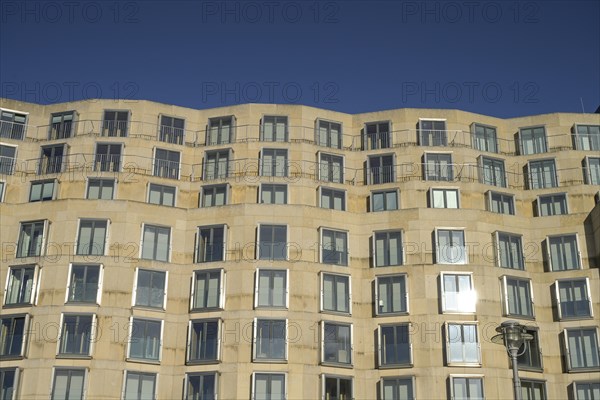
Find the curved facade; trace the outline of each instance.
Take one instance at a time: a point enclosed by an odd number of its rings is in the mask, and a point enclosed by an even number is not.
[[[3,399],[74,398],[101,399],[136,398],[304,399],[511,398],[512,375],[505,349],[490,340],[501,321],[514,319],[528,326],[534,338],[519,361],[525,399],[587,398],[600,392],[599,330],[600,172],[600,115],[562,113],[503,119],[454,110],[402,109],[352,115],[304,106],[257,104],[198,110],[144,101],[95,100],[43,106],[3,99],[0,135],[2,266],[0,277],[3,292],[1,358]]]

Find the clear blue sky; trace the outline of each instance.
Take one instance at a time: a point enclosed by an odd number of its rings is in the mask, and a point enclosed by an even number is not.
[[[207,108],[247,102],[298,103],[353,113],[404,107],[456,108],[502,117],[508,117],[559,111],[574,112],[593,112],[600,104],[600,1],[284,1],[87,1],[1,1],[0,6],[0,96],[45,104],[98,97],[144,99],[196,108]]]

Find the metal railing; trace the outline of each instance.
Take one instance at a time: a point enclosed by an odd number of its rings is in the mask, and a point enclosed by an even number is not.
[[[14,122],[6,121],[0,121],[0,137],[5,138],[19,140],[23,140],[25,136],[26,129],[27,125]]]

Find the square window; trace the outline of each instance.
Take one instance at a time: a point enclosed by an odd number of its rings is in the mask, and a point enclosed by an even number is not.
[[[478,336],[476,323],[446,323],[446,350],[447,364],[450,366],[455,365],[476,366],[480,366],[481,362],[480,347]]]
[[[369,156],[367,163],[367,184],[380,184],[394,182],[395,180],[395,159],[394,155],[380,155],[376,156]]]
[[[405,324],[387,325],[380,325],[378,328],[379,346],[378,359],[380,367],[405,367],[412,366],[412,345],[410,341],[410,324],[404,323]]]
[[[29,202],[43,201],[54,200],[56,195],[57,187],[58,186],[56,180],[46,180],[42,181],[32,181],[30,191]]]
[[[92,344],[94,340],[94,334],[95,316],[90,314],[74,315],[76,314],[63,314],[60,336],[60,342],[58,354],[62,356],[72,357],[73,356],[90,356]]]
[[[344,157],[336,155],[318,152],[319,166],[319,180],[328,182],[339,183],[344,183]]]
[[[538,216],[544,216],[563,215],[568,213],[567,206],[567,201],[566,194],[562,193],[560,194],[554,194],[539,196],[537,201],[538,207]]]
[[[156,320],[150,320],[138,318],[131,318],[129,347],[128,352],[128,357],[132,359],[151,361],[159,361],[161,353],[162,331],[162,321]]]
[[[5,305],[30,305],[35,303],[37,292],[37,285],[39,272],[36,265],[9,266],[4,302]]]
[[[287,185],[283,184],[260,184],[260,203],[269,204],[287,204]]]
[[[24,140],[25,135],[28,113],[10,110],[0,109],[0,137],[18,140]]]
[[[261,131],[261,141],[280,142],[288,142],[288,118],[285,116],[266,116],[262,118]]]
[[[86,369],[82,368],[55,368],[51,395],[51,400],[74,399],[83,399],[85,391]]]
[[[547,160],[529,161],[528,164],[528,189],[538,189],[558,187],[558,180],[556,172],[556,165],[554,159]]]
[[[597,328],[593,327],[589,328],[570,328],[564,330],[565,342],[566,347],[567,367],[568,371],[589,370],[596,370],[600,369],[598,338]]]
[[[577,150],[587,150],[600,151],[600,125],[575,125],[575,129],[576,147]]]
[[[392,140],[391,121],[384,121],[382,122],[373,122],[365,124],[363,132],[363,145],[362,150],[370,150],[374,149],[391,148]]]
[[[381,267],[403,265],[402,231],[386,231],[384,232],[375,232],[373,236],[373,250],[374,254],[373,261],[375,267]]]
[[[19,373],[19,368],[0,368],[0,398],[4,400],[12,400],[17,398],[17,393]]]
[[[317,119],[315,124],[316,128],[316,141],[317,145],[321,146],[342,149],[342,127],[340,123]]]
[[[79,226],[76,255],[104,255],[105,251],[106,241],[108,233],[108,220],[80,220]]]
[[[17,258],[32,257],[32,256],[37,257],[41,256],[43,252],[44,242],[45,237],[44,233],[47,229],[47,221],[40,221],[22,222],[20,225],[20,231],[17,249]]]
[[[143,231],[141,257],[142,259],[146,259],[167,262],[169,261],[170,251],[170,241],[171,227],[163,227],[151,225],[143,225]]]
[[[261,176],[274,177],[287,177],[289,168],[288,161],[288,153],[287,149],[263,149],[261,152]]]
[[[345,201],[346,193],[344,190],[339,190],[328,188],[320,187],[320,208],[332,209],[336,210],[345,211],[346,207]]]
[[[459,208],[459,190],[457,189],[432,188],[430,191],[430,204],[432,208],[452,208],[456,209]]]
[[[189,331],[188,335],[189,339],[188,348],[188,363],[206,363],[217,362],[219,359],[219,347],[220,343],[219,326],[219,320],[215,319],[208,319],[206,320],[194,320],[189,322]]]
[[[287,398],[286,383],[286,374],[282,373],[258,373],[253,373],[252,400],[284,400]]]
[[[322,400],[337,400],[354,399],[353,394],[353,381],[351,377],[344,377],[336,376],[322,375],[321,382],[322,380]]]
[[[129,111],[106,110],[104,113],[102,131],[101,136],[116,137],[127,137],[128,133]]]
[[[98,265],[93,265],[71,264],[69,279],[67,287],[67,302],[82,303],[93,303],[100,304],[102,277],[102,266]]]
[[[96,150],[94,166],[94,171],[100,171],[117,172],[121,170],[122,143],[98,143],[96,146]]]
[[[575,400],[593,400],[600,399],[600,382],[574,382],[573,385],[574,396]]]
[[[197,243],[198,245],[196,253],[196,262],[198,263],[219,261],[223,261],[225,258],[225,253],[226,245],[225,241],[226,233],[226,225],[216,225],[214,226],[202,226],[198,227],[198,238]]]
[[[115,179],[89,179],[88,183],[88,187],[86,197],[88,199],[96,199],[111,200],[114,198],[115,184]]]
[[[147,373],[126,371],[125,376],[125,380],[123,400],[140,400],[155,399],[157,374],[153,373]]]
[[[376,277],[376,314],[379,315],[403,313],[408,313],[408,297],[406,279],[406,275],[402,274],[398,275],[394,275],[380,276]]]
[[[498,153],[498,145],[496,129],[495,127],[488,126],[474,123],[471,127],[472,136],[473,142],[473,148],[477,150],[489,152]]]
[[[172,179],[179,179],[181,153],[177,151],[172,151],[163,149],[155,148],[153,174],[154,176]]]
[[[468,255],[467,248],[465,244],[465,235],[463,230],[453,229],[436,229],[435,233],[436,235],[436,264],[468,264]]]
[[[543,153],[547,152],[546,134],[544,126],[540,127],[521,128],[519,132],[520,146],[520,155],[527,155]]]
[[[528,279],[522,279],[513,277],[503,276],[502,279],[503,283],[504,303],[504,315],[521,318],[534,318],[533,297],[531,286],[531,281]]]
[[[321,310],[327,312],[333,312],[351,314],[352,295],[351,286],[351,280],[350,276],[325,273],[321,273]]]
[[[381,386],[380,391],[382,400],[415,400],[414,377],[386,377],[381,379]]]
[[[258,269],[256,273],[255,292],[255,308],[288,308],[288,270]]]
[[[0,358],[20,358],[24,356],[28,322],[29,318],[28,315],[9,315],[3,314],[0,320]]]
[[[283,225],[260,225],[258,232],[258,259],[263,260],[287,260],[287,226]]]
[[[223,150],[206,152],[204,162],[204,171],[203,180],[212,180],[226,178],[229,176],[230,150],[226,149],[227,150]]]
[[[352,365],[352,325],[329,322],[322,322],[322,363],[341,364]]]
[[[545,400],[547,399],[546,395],[545,382],[543,381],[525,379],[521,379],[521,392],[523,400]]]
[[[348,266],[348,243],[347,232],[320,228],[321,236],[321,262],[327,264],[332,264],[344,266]]]
[[[163,271],[147,270],[138,268],[136,271],[136,284],[133,292],[134,306],[154,308],[166,309],[166,298],[168,282],[167,272]]]
[[[186,374],[185,391],[184,400],[215,400],[217,397],[217,388],[218,386],[217,373],[211,372],[206,373],[190,373]]]
[[[584,171],[585,183],[591,185],[600,185],[600,157],[586,157],[584,161]],[[600,141],[600,134],[599,139]]]
[[[209,270],[195,271],[193,278],[190,309],[194,311],[209,311],[215,309],[220,309],[224,308],[224,283],[225,275],[224,270],[220,269],[218,270]]]
[[[206,142],[206,145],[212,145],[234,143],[235,120],[235,116],[225,116],[223,117],[210,118],[208,122]]]
[[[419,144],[422,146],[446,146],[447,144],[446,120],[419,119]]]
[[[576,234],[568,234],[570,235],[552,236],[547,238],[548,259],[550,263],[550,271],[559,271],[581,269],[580,258]]]
[[[477,297],[473,285],[471,273],[448,273],[442,272],[440,276],[442,287],[442,293],[441,297],[442,305],[442,312],[447,313],[474,313],[476,310]]]
[[[171,143],[180,145],[184,144],[185,123],[184,119],[162,115],[161,115],[160,119],[160,123],[159,140],[163,142]]]
[[[530,340],[525,342],[523,352],[524,353],[518,356],[517,361],[519,369],[539,371],[542,370],[542,354],[540,349],[539,338],[539,333],[537,329],[526,329],[526,332],[534,337]]]
[[[479,157],[480,169],[480,182],[484,184],[496,186],[501,187],[507,187],[505,167],[504,160],[487,157]]]
[[[425,165],[425,180],[430,181],[453,181],[453,171],[452,156],[451,154],[433,153],[425,153],[424,159]]]
[[[217,185],[203,186],[201,196],[201,207],[211,207],[225,205],[227,204],[227,196],[228,188],[226,184],[221,185]]]
[[[16,152],[17,148],[16,146],[2,145],[0,143],[0,175],[12,175],[14,172],[16,161]]]
[[[64,144],[58,144],[56,145],[46,146],[42,146],[41,153],[38,165],[38,175],[58,173],[62,172],[63,168],[63,158],[67,156],[66,145]]]
[[[148,203],[161,205],[175,207],[176,187],[154,184],[150,184],[149,186]]]
[[[454,376],[450,375],[451,386],[451,395],[453,400],[484,400],[483,383],[483,377],[465,376]]]
[[[287,320],[254,318],[254,354],[253,361],[282,361],[287,360]]]
[[[591,296],[590,287],[588,278],[579,278],[575,279],[566,279],[556,281],[555,286],[559,319],[572,319],[588,318],[592,317],[592,309],[593,311]]]
[[[381,191],[375,191],[371,193],[370,210],[372,212],[384,211],[391,210],[397,210],[399,202],[398,201],[398,191],[395,189],[391,190]]]
[[[503,268],[522,270],[524,270],[524,259],[522,245],[522,239],[521,235],[502,232],[496,232],[496,240],[498,248],[498,265]]]
[[[515,215],[514,195],[506,194],[495,192],[489,191],[487,192],[488,198],[488,210],[492,212],[503,214],[511,215]]]

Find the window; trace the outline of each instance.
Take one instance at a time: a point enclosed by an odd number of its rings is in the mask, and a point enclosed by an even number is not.
[[[379,367],[391,367],[412,366],[412,345],[410,342],[410,324],[404,323],[405,324],[387,325],[380,325],[378,328],[378,337],[379,342],[378,355]]]
[[[547,238],[548,258],[550,262],[550,270],[555,271],[572,270],[581,268],[580,261],[580,255],[579,253],[576,234],[569,234],[571,235],[553,236]]]
[[[71,264],[70,267],[69,280],[67,286],[67,295],[66,302],[81,303],[93,303],[100,304],[102,280],[102,267],[99,265],[93,265]]]
[[[286,374],[280,373],[261,373],[253,372],[252,400],[284,400],[287,398],[286,385]]]
[[[128,358],[152,361],[159,361],[161,352],[162,325],[162,321],[137,318],[132,318],[130,328],[130,336]]]
[[[513,277],[502,276],[504,300],[504,315],[522,318],[534,318],[533,297],[531,286],[531,281],[528,279],[521,279]]]
[[[43,181],[32,181],[29,199],[30,202],[43,201],[51,200],[55,199],[57,185],[55,180],[45,180]]]
[[[149,187],[148,203],[169,206],[175,206],[175,201],[176,187],[171,186],[167,186],[155,184],[150,184]]]
[[[108,221],[106,220],[80,220],[76,255],[104,255],[107,236],[108,232],[107,233]]]
[[[347,364],[352,364],[352,325],[329,322],[322,322],[322,363]]]
[[[50,126],[49,136],[49,140],[62,139],[70,138],[72,136],[72,132],[75,116],[75,111],[69,111],[67,112],[53,113],[51,117]]]
[[[538,196],[537,205],[538,203],[538,216],[544,216],[563,215],[568,213],[567,208],[567,200],[565,192],[560,194],[553,194],[541,196]]]
[[[539,333],[536,328],[530,329],[526,329],[526,333],[530,334],[534,337],[530,340],[525,342],[523,352],[517,359],[518,369],[539,371],[542,369],[542,354],[539,345]]]
[[[596,400],[600,399],[600,382],[573,382],[573,388],[575,395],[575,400]]]
[[[100,143],[96,145],[96,151],[94,167],[94,171],[103,171],[116,172],[120,171],[121,163],[122,147],[122,143]]]
[[[432,181],[452,181],[453,178],[452,154],[430,153],[426,153],[424,157],[425,161],[425,180]]]
[[[190,373],[186,374],[185,391],[184,400],[215,400],[217,397],[217,374],[212,372],[207,373]]]
[[[481,169],[480,182],[484,184],[497,186],[500,187],[507,187],[506,176],[505,169],[504,160],[487,157],[480,157],[479,161]]]
[[[155,150],[154,163],[154,168],[153,175],[160,177],[174,179],[179,179],[180,161],[181,156],[180,152],[156,148]]]
[[[447,313],[474,313],[476,309],[476,304],[477,300],[471,273],[450,273],[442,272],[440,276],[442,287],[442,293],[441,297],[442,307],[442,312]]]
[[[115,179],[89,179],[88,183],[88,187],[86,197],[88,199],[96,199],[111,200],[114,198],[115,184]]]
[[[343,156],[340,156],[329,154],[319,152],[318,156],[319,160],[319,180],[324,181],[338,183],[344,183],[344,160]]]
[[[523,270],[524,268],[524,260],[522,246],[522,236],[503,232],[496,232],[496,239],[498,246],[498,265],[503,268]]]
[[[349,400],[353,399],[353,383],[352,378],[346,377],[322,375],[322,400]]]
[[[383,122],[378,122],[366,123],[364,128],[363,135],[363,150],[379,149],[384,148],[390,148],[392,142],[391,131],[390,126],[391,124],[388,120]]]
[[[41,150],[41,154],[38,167],[38,175],[47,174],[58,173],[62,172],[63,162],[63,157],[66,157],[66,145],[62,144],[47,146],[42,146]]]
[[[406,275],[402,274],[394,275],[380,276],[376,277],[376,290],[375,294],[376,298],[376,314],[379,315],[403,313],[408,313],[408,295],[406,286]]]
[[[36,256],[41,256],[43,252],[44,242],[44,233],[47,229],[48,221],[33,221],[31,222],[22,222],[20,225],[20,231],[17,249],[17,258]]]
[[[263,260],[287,260],[287,226],[283,225],[260,225],[258,233],[258,259]]]
[[[412,377],[386,377],[381,380],[381,386],[380,391],[382,400],[415,400],[414,381]]]
[[[557,178],[554,158],[549,160],[530,161],[528,164],[529,178],[529,189],[537,189],[557,187],[558,185],[558,180]]]
[[[430,204],[432,208],[459,208],[459,190],[457,189],[432,188],[430,191]]]
[[[373,212],[392,210],[398,210],[398,191],[395,189],[392,190],[382,191],[375,191],[371,193],[370,211]]]
[[[23,314],[17,315],[9,315],[3,314],[0,320],[0,358],[19,358],[25,356],[25,348],[28,320],[28,316]]]
[[[254,349],[253,361],[262,360],[268,361],[283,360],[287,360],[287,320],[282,320],[276,319],[274,320],[255,318],[254,323],[254,342],[253,351]]]
[[[483,383],[483,377],[463,376],[454,376],[450,375],[451,385],[451,396],[453,400],[484,400]]]
[[[597,370],[600,368],[598,339],[597,328],[594,327],[590,328],[570,328],[564,330],[565,343],[566,347],[567,367],[568,371],[587,370]]]
[[[509,194],[505,194],[496,192],[488,191],[488,209],[489,211],[502,214],[515,215],[514,196]]]
[[[0,175],[12,175],[14,171],[14,167],[16,162],[16,151],[17,147],[15,146],[0,145]]]
[[[6,184],[4,181],[0,181],[0,202],[3,202],[4,200],[4,191]],[[2,173],[0,170],[0,174]]]
[[[141,251],[141,258],[165,262],[169,261],[170,251],[170,238],[171,228],[144,224]]]
[[[422,146],[447,146],[446,120],[439,120],[419,119],[419,144]]]
[[[352,294],[350,276],[325,273],[321,273],[321,310],[328,312],[335,312],[351,314]]]
[[[226,225],[217,225],[215,226],[210,226],[198,227],[198,241],[197,239],[198,246],[196,254],[196,262],[200,263],[204,262],[223,261],[225,258],[225,245]]]
[[[276,177],[288,177],[288,153],[287,149],[263,149],[261,152],[261,176]]]
[[[88,314],[79,315],[71,314],[63,314],[60,336],[60,342],[58,354],[64,356],[87,356],[91,355],[91,344],[94,340],[93,333],[95,319],[94,315]]]
[[[473,124],[471,128],[472,135],[473,141],[473,148],[477,150],[489,152],[498,153],[498,148],[496,128],[494,127],[478,124]]]
[[[320,187],[320,207],[324,208],[344,211],[346,208],[345,200],[346,194],[345,190],[339,190],[328,188]]]
[[[159,140],[163,142],[171,143],[180,145],[184,143],[184,129],[185,123],[184,119],[161,115],[160,120],[160,127]]]
[[[7,400],[13,400],[17,398],[16,393],[17,393],[19,369],[17,368],[2,368],[0,371],[0,399]]]
[[[225,178],[229,176],[229,168],[230,150],[221,150],[217,151],[206,152],[204,163],[204,173],[203,180],[211,180]]]
[[[206,143],[208,145],[225,144],[234,142],[234,138],[235,116],[226,116],[224,117],[210,118],[208,123]]]
[[[13,266],[9,267],[4,300],[4,305],[19,305],[34,304],[36,299],[38,277],[39,271],[36,265],[21,265],[19,266]]]
[[[593,311],[591,296],[590,287],[588,278],[578,278],[576,279],[568,279],[556,281],[555,285],[558,313],[559,319],[567,319],[571,318],[575,319],[592,317],[592,309]]]
[[[209,270],[195,271],[193,278],[190,309],[194,311],[208,311],[212,309],[224,308],[224,286],[225,274],[224,270],[221,269],[217,270]]]
[[[367,164],[367,184],[379,184],[393,182],[395,181],[394,166],[394,155],[383,155],[379,156],[369,156]]]
[[[261,141],[280,142],[288,142],[288,118],[285,116],[266,116],[262,119],[261,132]]]
[[[125,380],[123,400],[140,400],[155,399],[156,385],[157,374],[149,373],[126,371],[125,376]]]
[[[521,391],[523,400],[546,400],[545,382],[543,381],[524,379],[526,380],[521,380]]]
[[[110,111],[108,110],[104,112],[102,136],[117,137],[128,137],[128,127],[129,111]]]
[[[543,127],[533,127],[531,128],[521,128],[519,132],[520,144],[520,155],[526,155],[542,153],[547,152],[547,148],[545,128]]]
[[[347,266],[348,264],[348,247],[347,232],[341,231],[336,231],[322,228],[320,229],[321,235],[321,262],[327,264],[333,264]]]
[[[375,232],[373,236],[373,249],[374,255],[373,259],[375,267],[379,267],[403,265],[402,231],[387,231],[385,232]]]
[[[575,125],[576,143],[576,150],[589,150],[600,151],[600,125]]]
[[[481,361],[480,350],[476,323],[446,323],[446,350],[447,364],[450,366],[454,364],[469,365],[480,365]]]
[[[227,204],[227,195],[228,189],[226,184],[222,185],[218,185],[202,186],[202,194],[201,207],[210,207],[219,206]]]
[[[220,345],[219,326],[219,320],[215,319],[209,319],[205,320],[194,320],[189,322],[189,327],[188,338],[189,336],[187,360],[191,363],[205,363],[218,361],[220,357],[219,349]]]
[[[53,381],[51,398],[52,400],[73,399],[84,399],[85,387],[86,370],[83,368],[55,368]]]
[[[260,203],[269,204],[287,204],[287,185],[283,184],[260,184]]]
[[[341,124],[334,122],[317,119],[316,122],[316,141],[317,145],[321,146],[342,149],[342,133]]]
[[[288,308],[288,297],[289,293],[288,288],[288,270],[258,269],[256,273],[255,284],[255,295],[254,304],[255,308],[271,307],[276,308]]]
[[[584,161],[584,169],[585,183],[591,185],[600,185],[600,157],[586,157]],[[600,135],[599,138],[600,141]]]
[[[465,245],[465,236],[463,230],[453,229],[435,229],[437,243],[436,248],[436,263],[441,264],[468,264],[468,255],[467,248]]]
[[[25,136],[27,118],[28,114],[26,113],[15,111],[10,110],[0,109],[0,137],[18,140],[23,140]]]
[[[168,281],[167,272],[163,271],[147,270],[138,268],[136,271],[136,282],[133,293],[134,305],[135,306],[154,308],[166,309],[166,304]]]

